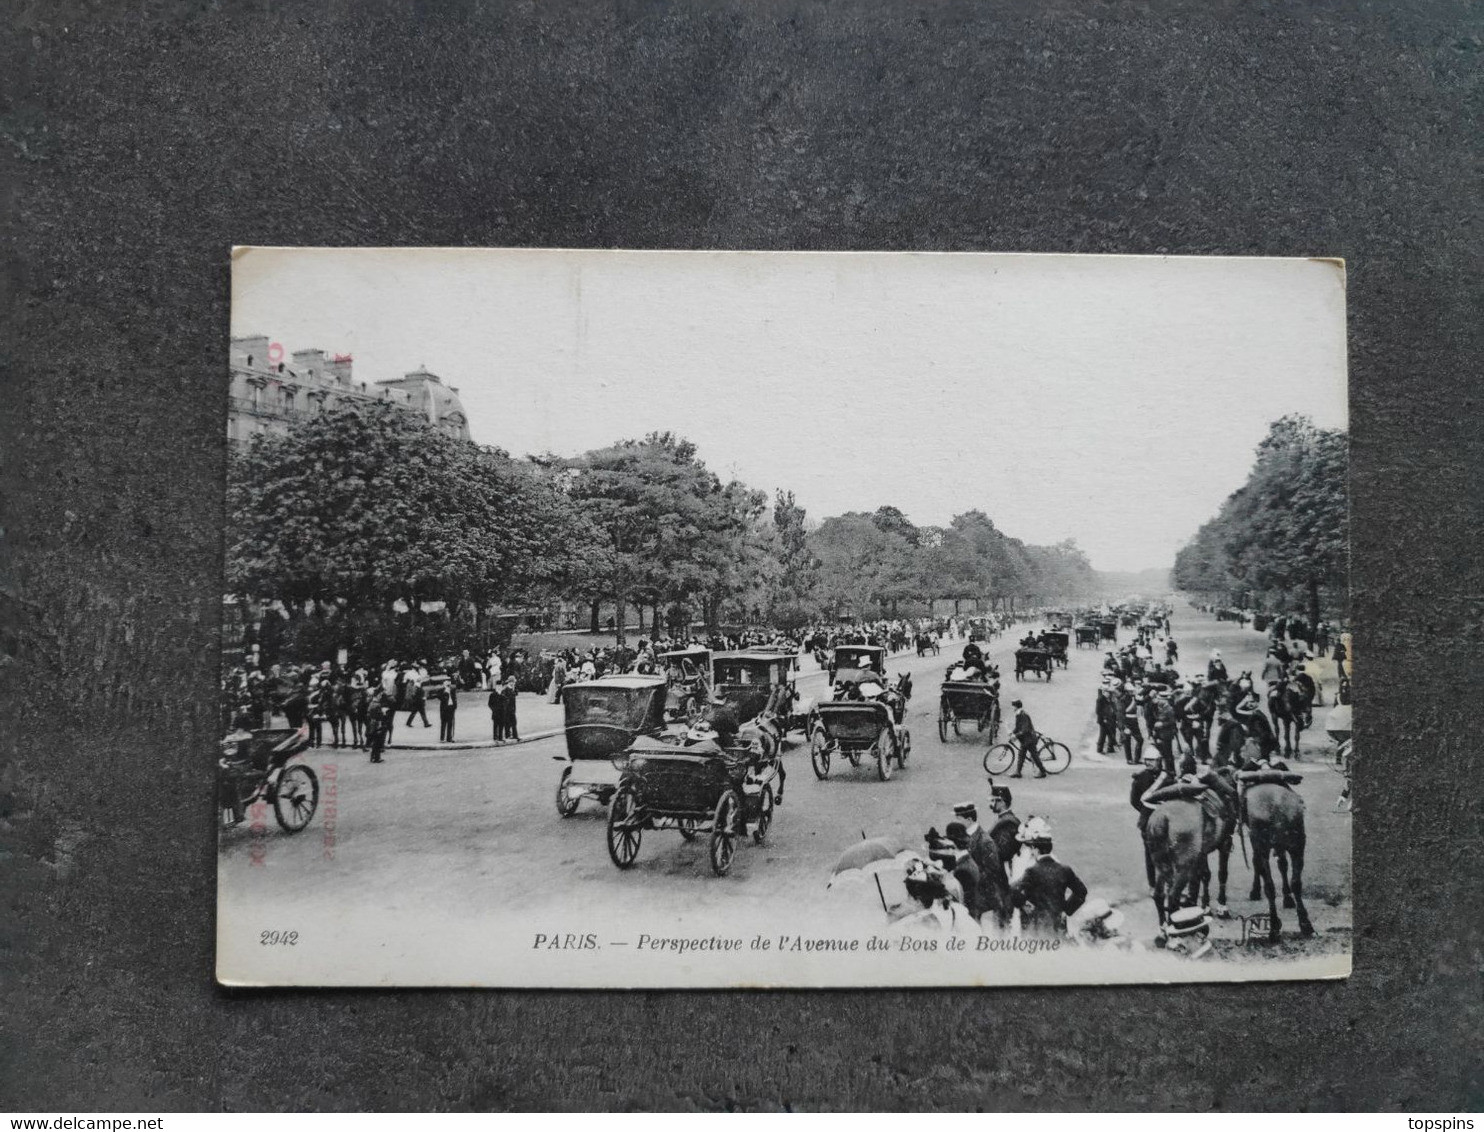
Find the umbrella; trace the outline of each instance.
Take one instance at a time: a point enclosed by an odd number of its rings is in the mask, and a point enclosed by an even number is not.
[[[845,879],[870,875],[874,879],[884,911],[887,906],[880,879],[881,872],[905,873],[909,861],[922,858],[919,851],[904,846],[900,839],[889,837],[866,838],[845,850],[835,864],[827,888]]]

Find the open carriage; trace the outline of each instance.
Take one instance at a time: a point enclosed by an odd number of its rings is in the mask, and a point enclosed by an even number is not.
[[[620,775],[608,810],[607,845],[611,861],[623,870],[635,863],[646,831],[675,829],[687,843],[707,835],[710,865],[717,876],[725,875],[733,864],[737,841],[749,834],[761,845],[770,828],[780,788],[780,769],[776,753],[765,755],[759,745],[720,748],[708,743],[691,747],[643,739],[613,758]]]
[[[755,649],[746,652],[719,656],[714,661],[712,702],[730,705],[741,723],[757,722],[761,732],[776,747],[790,730],[808,731],[812,719],[813,699],[800,696],[796,684],[797,656],[791,652]]]
[[[938,730],[940,741],[946,742],[949,730],[956,736],[961,735],[963,723],[974,723],[976,733],[988,732],[991,743],[998,737],[1001,721],[1001,710],[999,698],[1000,685],[997,678],[992,681],[961,681],[945,680],[941,686]]]
[[[1064,631],[1049,631],[1040,634],[1039,640],[1042,647],[1051,654],[1053,660],[1063,668],[1068,667],[1068,648],[1070,641],[1070,635]]]
[[[261,801],[271,805],[277,822],[286,833],[297,833],[307,826],[316,811],[319,798],[319,781],[313,770],[302,762],[292,762],[310,747],[308,727],[253,730],[250,740],[224,740],[224,747],[235,742],[245,744],[245,758],[233,760],[224,756],[219,762],[218,800],[225,821],[230,821],[234,798],[244,812]]]
[[[612,760],[643,736],[658,740],[666,728],[667,679],[661,676],[621,675],[567,685],[563,690],[567,754],[556,792],[556,809],[563,818],[573,815],[584,797],[607,805],[618,787],[620,775]]]
[[[894,768],[905,768],[911,751],[911,735],[890,706],[879,700],[849,702],[827,701],[816,707],[817,724],[811,736],[811,759],[816,778],[827,779],[832,762],[838,757],[846,759],[852,767],[858,768],[863,758],[871,758],[875,763],[879,777],[883,782],[891,778]]]
[[[667,681],[665,713],[668,719],[693,721],[699,717],[710,698],[712,651],[702,647],[689,647],[661,653],[655,659]]]
[[[835,649],[830,660],[828,678],[832,687],[841,683],[857,683],[873,674],[884,682],[886,675],[886,651],[884,647],[875,645],[839,645]]]
[[[1032,673],[1049,681],[1052,677],[1055,658],[1050,651],[1040,648],[1019,648],[1015,654],[1015,676],[1018,682],[1026,673]]]

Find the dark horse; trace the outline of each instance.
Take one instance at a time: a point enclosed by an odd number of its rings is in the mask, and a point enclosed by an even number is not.
[[[1168,922],[1169,914],[1188,903],[1209,903],[1211,875],[1209,856],[1214,850],[1218,855],[1218,890],[1215,908],[1218,915],[1225,914],[1229,859],[1237,817],[1236,789],[1230,770],[1206,775],[1207,792],[1197,798],[1178,798],[1156,803],[1146,826],[1145,838],[1155,873],[1154,899],[1161,927]]]
[[[1283,907],[1296,909],[1301,936],[1311,936],[1314,930],[1303,901],[1302,884],[1306,839],[1304,801],[1296,792],[1284,785],[1263,783],[1247,786],[1243,797],[1243,819],[1252,844],[1254,879],[1249,899],[1256,900],[1266,896],[1270,913],[1269,941],[1274,943],[1280,938],[1281,923],[1277,911],[1270,859],[1275,856],[1282,879]]]
[[[1275,737],[1281,732],[1283,753],[1287,755],[1296,755],[1301,738],[1302,732],[1312,725],[1313,684],[1309,679],[1301,680],[1285,675],[1277,680],[1268,690],[1267,700],[1269,713],[1272,718]]]

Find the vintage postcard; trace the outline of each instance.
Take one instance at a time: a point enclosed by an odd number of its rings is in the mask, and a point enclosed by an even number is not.
[[[220,814],[217,978],[230,985],[738,988],[1078,984],[1331,978],[1349,975],[1353,927],[1345,269],[1339,260],[967,254],[235,248],[233,259],[224,640],[216,807]]]

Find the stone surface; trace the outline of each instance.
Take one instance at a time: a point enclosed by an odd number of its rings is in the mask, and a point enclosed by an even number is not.
[[[569,1108],[1477,1108],[1481,1102],[1479,705],[1481,644],[1478,183],[1480,14],[1466,3],[910,4],[417,5],[47,2],[8,6],[0,178],[6,201],[3,454],[4,552],[0,832],[5,841],[0,1109]],[[1355,609],[1367,766],[1356,793],[1356,974],[1345,984],[1003,992],[779,994],[225,993],[212,986],[214,851],[211,793],[230,245],[244,243],[899,249],[1339,255],[1350,260]]]

